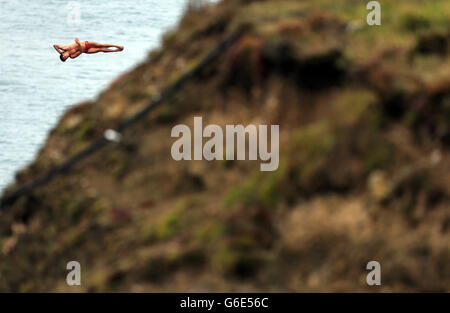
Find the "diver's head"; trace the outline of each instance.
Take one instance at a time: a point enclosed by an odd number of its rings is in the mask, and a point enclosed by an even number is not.
[[[63,63],[64,62],[68,59],[66,58],[69,58],[69,53],[67,52],[63,52],[65,53],[60,54],[60,59]]]

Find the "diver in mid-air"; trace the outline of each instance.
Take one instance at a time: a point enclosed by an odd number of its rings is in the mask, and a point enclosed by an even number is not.
[[[55,50],[60,54],[60,60],[65,62],[69,57],[73,59],[77,57],[83,53],[91,54],[101,52],[117,52],[122,51],[125,47],[118,45],[106,44],[102,44],[97,42],[89,41],[80,42],[79,38],[75,38],[75,42],[65,45],[60,45],[56,44],[52,46],[56,49]],[[111,50],[111,47],[116,48]]]

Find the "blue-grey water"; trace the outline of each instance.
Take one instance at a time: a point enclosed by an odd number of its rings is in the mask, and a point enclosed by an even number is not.
[[[0,41],[2,45],[0,52],[0,191],[14,179],[14,173],[32,160],[39,149],[43,144],[48,133],[65,110],[84,100],[93,98],[117,75],[131,68],[145,58],[150,49],[159,44],[161,34],[169,28],[175,26],[186,5],[186,0],[144,0],[122,1],[112,0],[82,1],[42,0],[38,1],[24,0],[0,0]],[[59,55],[51,46],[56,43],[66,44],[74,41],[75,37],[85,40],[124,45],[124,51],[117,53],[82,55],[76,59],[69,59],[64,63],[59,60]]]

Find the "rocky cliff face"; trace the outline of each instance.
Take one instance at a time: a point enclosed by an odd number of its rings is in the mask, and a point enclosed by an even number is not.
[[[146,119],[124,132],[120,143],[111,144],[79,163],[74,169],[20,199],[0,216],[0,291],[450,291],[449,129],[450,113],[450,9],[446,0],[382,3],[382,26],[370,27],[365,23],[367,11],[361,1],[258,1],[230,0],[185,14],[177,30],[166,34],[161,49],[151,52],[147,60],[115,80],[95,101],[79,104],[65,114],[49,136],[35,161],[17,175],[16,184],[8,188],[7,195],[77,152],[154,99],[162,89],[198,63],[205,54],[242,24],[248,26],[242,37]],[[280,125],[280,167],[274,172],[260,172],[260,161],[174,161],[171,156],[171,128],[179,123],[193,126],[193,116],[202,116],[204,124]],[[382,286],[374,289],[366,285],[366,264],[373,259],[382,264]],[[82,286],[66,286],[66,264],[74,259],[82,265]]]

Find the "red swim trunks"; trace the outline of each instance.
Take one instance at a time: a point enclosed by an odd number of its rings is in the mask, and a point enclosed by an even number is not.
[[[90,46],[88,42],[89,41],[85,41],[85,53],[87,53],[90,48]]]

